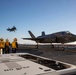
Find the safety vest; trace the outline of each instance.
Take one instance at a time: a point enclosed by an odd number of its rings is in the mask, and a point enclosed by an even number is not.
[[[8,46],[10,45],[10,42],[5,42],[5,45]]]
[[[0,48],[5,48],[5,43],[6,42],[2,41],[0,43]]]
[[[12,42],[12,48],[17,48],[16,43],[17,42]]]
[[[1,47],[1,40],[0,42],[0,49]]]

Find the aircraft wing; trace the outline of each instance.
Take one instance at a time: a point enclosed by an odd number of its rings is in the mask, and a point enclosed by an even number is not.
[[[44,38],[21,38],[24,40],[34,40],[35,41],[44,40]]]

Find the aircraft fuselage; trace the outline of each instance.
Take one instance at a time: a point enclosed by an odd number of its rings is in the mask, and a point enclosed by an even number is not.
[[[63,43],[72,42],[76,41],[76,35],[66,32],[65,31],[63,35],[63,32],[57,32],[59,33],[48,34],[50,35],[39,36],[36,38],[45,38],[43,40],[39,40],[40,43]]]

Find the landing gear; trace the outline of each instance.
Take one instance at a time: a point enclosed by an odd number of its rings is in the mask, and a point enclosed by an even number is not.
[[[54,45],[51,45],[51,48],[54,48]]]
[[[51,48],[54,48],[54,46],[51,42]]]
[[[38,41],[37,43],[37,50],[38,48]]]
[[[62,50],[64,51],[65,50],[64,45],[64,43],[62,43]]]

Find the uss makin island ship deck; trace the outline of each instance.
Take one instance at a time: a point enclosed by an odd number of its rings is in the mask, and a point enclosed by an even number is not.
[[[15,54],[1,54],[0,57],[0,75],[76,75],[76,66],[71,64],[66,63],[51,59],[35,55],[27,53],[17,53]]]

